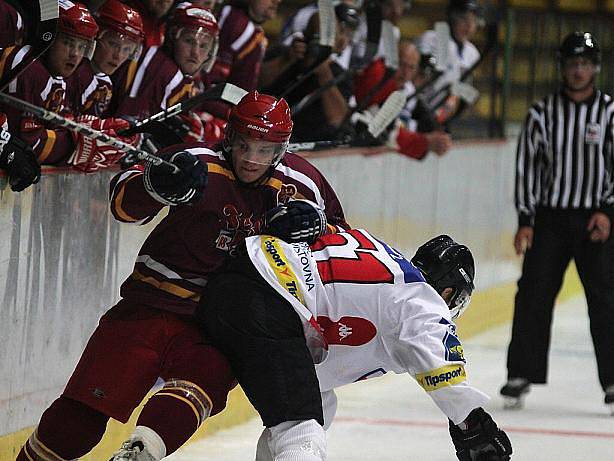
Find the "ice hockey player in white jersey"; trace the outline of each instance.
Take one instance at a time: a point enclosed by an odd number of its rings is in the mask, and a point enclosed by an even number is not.
[[[286,243],[279,238],[265,235],[247,238],[243,254],[229,262],[209,280],[198,315],[203,322],[206,334],[227,356],[246,394],[259,413],[266,428],[259,442],[257,461],[320,461],[326,459],[325,429],[329,426],[336,408],[334,388],[391,371],[412,375],[448,418],[451,436],[459,460],[509,460],[512,450],[508,437],[482,408],[489,397],[467,383],[461,344],[456,335],[453,320],[468,304],[473,287],[473,259],[469,250],[446,236],[439,236],[421,247],[412,261],[364,230],[356,229],[344,233],[330,234],[311,243]],[[269,232],[284,237],[283,220],[289,218],[283,215],[269,224]]]

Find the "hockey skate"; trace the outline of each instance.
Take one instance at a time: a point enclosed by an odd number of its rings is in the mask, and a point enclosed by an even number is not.
[[[614,416],[614,385],[611,385],[606,388],[604,401],[606,405],[609,409],[611,415]]]
[[[524,405],[524,399],[530,390],[530,384],[528,380],[524,378],[513,378],[508,380],[506,384],[499,390],[504,399],[504,409],[521,409]]]
[[[143,443],[140,439],[132,438],[124,442],[120,450],[114,454],[112,458],[108,461],[157,461],[149,452],[145,447]]]

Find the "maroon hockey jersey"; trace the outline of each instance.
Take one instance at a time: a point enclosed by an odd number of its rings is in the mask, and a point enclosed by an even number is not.
[[[255,90],[257,86],[261,65],[267,45],[267,41],[262,27],[251,20],[244,9],[226,4],[221,11],[218,23],[220,28],[219,39],[219,48],[216,61],[211,72],[211,79],[212,83],[228,82],[236,85],[248,91]]]
[[[261,232],[266,211],[293,198],[305,198],[314,202],[324,209],[328,219],[330,232],[348,228],[339,200],[331,187],[319,171],[299,155],[287,153],[267,182],[256,187],[248,187],[237,182],[221,152],[215,152],[193,143],[187,150],[209,166],[208,184],[202,199],[194,205],[172,207],[169,213],[150,234],[140,250],[133,272],[121,287],[121,297],[157,308],[184,314],[192,314],[200,298],[200,293],[206,282],[208,274],[219,266],[228,255],[247,237]],[[150,221],[164,207],[145,191],[142,179],[142,167],[138,166],[118,174],[112,179],[110,189],[111,211],[119,221],[142,224]]]
[[[130,63],[122,81],[118,81],[115,90],[115,112],[116,116],[129,115],[139,118],[144,118],[191,97],[194,93],[194,79],[190,76],[184,75],[176,64],[161,47],[153,46],[144,51],[138,62]]]
[[[11,5],[7,4],[4,0],[0,0],[0,48],[8,47],[17,44],[21,44],[21,40],[23,39],[24,29],[23,19],[19,13]]]
[[[68,97],[72,112],[76,115],[92,115],[103,118],[109,116],[109,106],[111,101],[113,90],[113,85],[110,77],[106,74],[101,72],[96,73],[92,67],[91,62],[84,58],[77,70],[67,80],[69,93]]]
[[[11,107],[5,105],[0,107],[0,111],[6,113],[10,130],[17,133],[21,139],[32,146],[40,164],[64,164],[73,152],[74,148],[72,135],[66,130],[54,127]],[[66,112],[68,108],[67,95],[67,82],[61,77],[53,77],[43,64],[37,60],[27,67],[24,72],[11,82],[6,90],[9,94],[38,106],[57,113]],[[29,47],[10,47],[2,51],[0,58],[0,75],[7,69],[15,66],[26,57]]]

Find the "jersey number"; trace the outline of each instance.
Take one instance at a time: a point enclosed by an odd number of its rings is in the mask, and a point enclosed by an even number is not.
[[[356,283],[363,284],[394,283],[394,275],[386,265],[373,254],[379,250],[370,239],[358,230],[351,230],[343,235],[339,234],[330,234],[320,239],[312,248],[314,252],[325,248],[340,247],[336,253],[344,255],[331,257],[325,260],[317,260],[317,266],[323,284],[334,283]]]

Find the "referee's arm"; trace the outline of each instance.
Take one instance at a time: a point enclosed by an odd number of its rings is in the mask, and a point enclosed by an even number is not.
[[[518,227],[529,226],[533,227],[537,192],[537,178],[539,178],[538,163],[538,156],[539,150],[544,146],[543,137],[543,124],[539,105],[535,105],[529,110],[519,137],[517,149],[516,166],[515,197],[515,204],[519,216]]]

